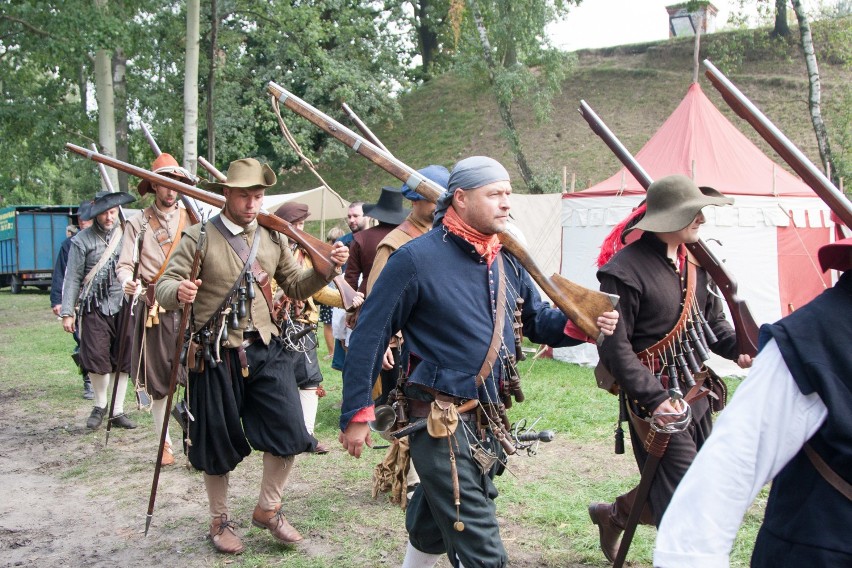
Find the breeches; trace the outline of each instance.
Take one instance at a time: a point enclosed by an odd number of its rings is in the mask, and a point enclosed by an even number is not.
[[[181,317],[181,311],[169,311],[159,314],[159,324],[145,329],[148,307],[141,301],[135,306],[132,324],[135,330],[131,360],[132,376],[145,386],[147,392],[155,399],[161,399],[168,396],[172,359],[180,355],[176,349],[178,342],[178,329]],[[184,366],[178,366],[178,384],[186,384],[186,371]]]
[[[222,475],[233,470],[240,461],[249,454],[252,448],[279,456],[288,456],[312,451],[316,442],[306,430],[298,391],[293,372],[279,339],[274,336],[267,347],[259,340],[245,349],[249,367],[249,376],[243,378],[237,349],[222,350],[222,362],[213,367],[206,365],[202,373],[189,372],[188,399],[195,420],[190,422],[189,435],[192,442],[188,456],[192,466],[211,475]]]
[[[464,523],[464,531],[458,531],[453,527],[458,519],[454,502],[449,446],[446,438],[432,438],[426,430],[410,435],[410,452],[421,481],[406,509],[406,526],[411,544],[420,551],[432,554],[446,553],[455,567],[459,559],[465,567],[479,566],[500,568],[506,565],[508,558],[500,537],[494,500],[498,493],[490,476],[482,473],[478,464],[471,456],[464,425],[460,423],[451,439],[457,467],[460,496],[459,520]]]
[[[119,336],[123,327],[123,320],[128,314],[129,310],[126,303],[117,314],[111,316],[105,315],[98,310],[93,308],[91,312],[83,313],[80,319],[80,357],[83,368],[90,372],[98,374],[107,374],[117,371],[130,373],[130,355],[132,339],[132,330],[127,326],[128,332],[124,340],[125,350],[121,362],[119,362],[119,346],[121,342]]]

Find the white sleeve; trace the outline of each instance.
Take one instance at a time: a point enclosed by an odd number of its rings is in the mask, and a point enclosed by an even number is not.
[[[730,552],[744,514],[762,487],[777,474],[814,434],[826,419],[827,409],[817,394],[803,395],[791,375],[774,340],[770,340],[755,360],[748,377],[736,391],[732,401],[720,415],[713,431],[679,485],[659,527],[654,553],[654,566],[660,568],[689,566],[693,568],[728,567]]]

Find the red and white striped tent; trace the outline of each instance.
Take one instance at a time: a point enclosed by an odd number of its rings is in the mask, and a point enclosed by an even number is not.
[[[817,248],[832,239],[832,222],[829,208],[806,184],[774,162],[740,132],[710,101],[697,83],[693,83],[681,103],[635,157],[652,179],[676,173],[690,176],[700,186],[710,186],[735,199],[734,206],[705,208],[707,223],[702,229],[702,238],[736,278],[740,296],[746,300],[758,324],[773,322],[809,301],[831,284],[831,276],[820,271],[816,259]],[[588,287],[598,287],[595,262],[604,237],[641,202],[646,192],[626,169],[622,169],[612,176],[587,190],[564,195],[562,202],[562,275]],[[556,350],[555,357],[562,360],[592,364],[598,359],[593,345]],[[716,360],[712,367],[722,374],[737,374],[737,366]]]

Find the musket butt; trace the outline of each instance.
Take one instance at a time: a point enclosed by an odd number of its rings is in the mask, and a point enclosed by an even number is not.
[[[596,344],[597,346],[601,346],[606,336],[603,332],[600,332],[596,340]]]

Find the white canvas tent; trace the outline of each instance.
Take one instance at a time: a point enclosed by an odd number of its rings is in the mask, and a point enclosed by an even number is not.
[[[807,302],[831,284],[829,275],[822,274],[816,261],[816,249],[831,239],[833,225],[828,207],[808,186],[773,162],[729,122],[707,98],[697,84],[693,84],[679,106],[635,157],[653,179],[675,173],[689,175],[701,186],[711,186],[734,198],[734,206],[704,209],[708,221],[702,229],[702,238],[737,279],[740,297],[746,300],[758,324],[773,322]],[[587,191],[565,195],[562,204],[563,251],[561,274],[578,283],[594,289],[598,286],[595,264],[603,238],[644,199],[644,190],[625,168]],[[554,358],[593,366],[598,360],[594,345],[555,349]],[[734,364],[715,357],[710,366],[723,375],[744,374]]]

